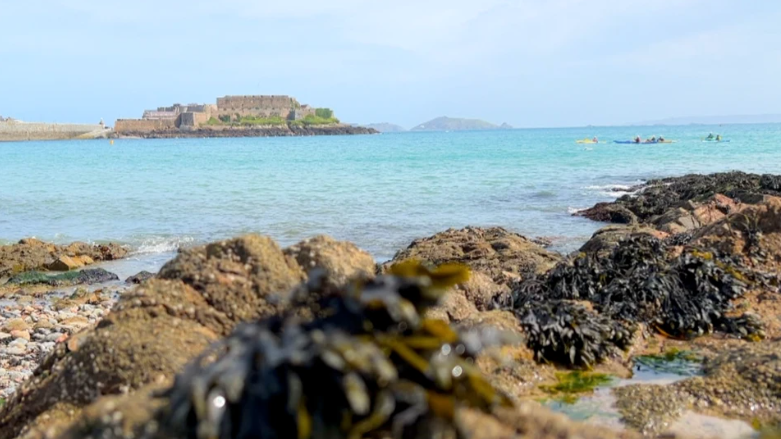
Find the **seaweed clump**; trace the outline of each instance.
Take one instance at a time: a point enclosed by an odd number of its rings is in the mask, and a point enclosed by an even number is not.
[[[629,345],[635,323],[645,323],[654,330],[669,337],[687,339],[718,331],[753,340],[764,337],[761,321],[753,314],[730,316],[733,300],[742,296],[749,286],[768,281],[763,275],[744,267],[739,259],[713,252],[705,252],[690,248],[674,258],[668,256],[666,243],[650,236],[639,235],[625,239],[607,256],[580,254],[572,260],[560,264],[548,273],[522,281],[515,287],[509,300],[499,304],[513,310],[529,335],[528,345],[540,359],[575,365],[590,365]]]
[[[422,317],[426,309],[436,304],[449,287],[467,280],[470,271],[461,265],[446,265],[430,269],[413,260],[392,266],[389,275],[338,287],[313,274],[308,282],[293,292],[291,301],[308,309],[309,320],[303,320],[296,311],[238,327],[233,334],[218,343],[188,366],[167,392],[170,403],[161,415],[161,427],[175,436],[195,439],[216,438],[284,438],[437,437],[458,435],[454,422],[455,409],[464,406],[490,411],[494,406],[512,406],[511,401],[487,382],[474,365],[474,357],[484,346],[505,340],[499,331],[457,332],[444,322]]]

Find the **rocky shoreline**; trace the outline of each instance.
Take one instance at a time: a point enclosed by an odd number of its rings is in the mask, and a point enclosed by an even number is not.
[[[135,138],[156,139],[179,138],[218,138],[241,137],[279,137],[302,136],[345,135],[355,135],[376,134],[380,132],[370,128],[348,125],[334,125],[312,126],[286,125],[282,126],[254,127],[235,127],[223,128],[205,127],[187,130],[175,129],[146,131],[140,132],[124,131],[116,138]]]
[[[153,277],[146,273],[121,284],[88,285],[62,295],[49,279],[23,274],[50,268],[62,258],[120,257],[121,250],[106,251],[79,244],[61,247],[26,240],[0,249],[0,292],[5,294],[0,311],[0,356],[0,390],[9,398],[0,411],[0,438],[190,438],[211,432],[219,438],[238,437],[236,429],[284,437],[322,437],[327,430],[343,438],[350,431],[364,437],[459,435],[466,437],[635,437],[668,434],[668,427],[687,412],[745,421],[758,428],[781,428],[781,281],[778,270],[781,258],[781,177],[727,173],[658,180],[633,189],[636,195],[596,206],[578,215],[615,223],[600,230],[576,253],[564,256],[548,251],[537,242],[499,227],[454,229],[416,240],[383,265],[354,245],[319,236],[283,249],[268,237],[251,235],[182,251]],[[665,385],[633,385],[614,389],[616,407],[628,429],[617,431],[575,422],[540,405],[567,372],[629,377],[638,355],[663,355],[682,351],[702,360],[701,375]],[[256,393],[256,386],[293,393]],[[193,362],[210,344],[212,355]],[[282,407],[294,407],[269,412],[272,400]],[[240,415],[243,409],[252,410],[254,421]],[[328,404],[316,402],[327,393]]]

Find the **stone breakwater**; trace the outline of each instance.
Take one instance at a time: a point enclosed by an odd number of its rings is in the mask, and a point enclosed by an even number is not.
[[[111,130],[100,124],[67,124],[45,123],[10,121],[0,121],[0,141],[23,141],[46,140],[86,139],[105,138],[109,136]]]
[[[148,131],[123,131],[118,137],[157,139],[161,138],[217,138],[240,137],[276,137],[299,136],[344,135],[379,134],[379,132],[371,128],[360,127],[345,125],[303,126],[290,125],[286,126],[250,127],[205,127],[185,130],[175,129],[160,129]]]
[[[357,431],[398,437],[399,429],[435,434],[456,433],[469,438],[508,437],[634,437],[663,434],[671,423],[688,412],[722,416],[764,426],[780,425],[781,396],[777,341],[781,338],[781,299],[778,270],[781,259],[781,199],[765,192],[740,198],[711,182],[754,181],[754,176],[735,174],[693,177],[695,185],[712,186],[692,199],[678,189],[654,215],[633,214],[641,220],[604,227],[574,255],[562,256],[544,249],[538,242],[501,228],[455,228],[413,242],[386,264],[378,264],[355,245],[320,236],[283,249],[268,237],[251,235],[182,251],[153,278],[137,277],[139,285],[121,294],[106,315],[96,315],[81,332],[67,333],[69,313],[103,303],[88,290],[67,297],[62,318],[44,306],[9,310],[7,321],[38,338],[63,334],[26,360],[10,359],[11,365],[44,357],[31,378],[14,370],[15,390],[0,412],[0,438],[185,438],[198,432],[224,438],[240,437],[234,427],[271,428],[270,435],[319,438],[325,430],[340,438]],[[614,431],[574,422],[534,402],[549,395],[563,371],[574,370],[631,376],[636,355],[691,351],[705,360],[701,375],[664,386],[631,386],[614,392],[626,431]],[[327,378],[332,412],[295,390],[312,385],[310,372]],[[280,416],[269,416],[264,398],[279,398]],[[21,353],[23,332],[9,338],[13,355]],[[236,403],[258,417],[256,424],[236,410]],[[630,201],[646,206],[663,204],[648,193],[645,201]],[[37,333],[36,322],[47,319],[53,327]],[[216,341],[209,360],[197,356]],[[289,389],[289,393],[264,393],[256,389]],[[399,405],[416,407],[412,412],[397,412]],[[472,271],[468,278],[461,276],[465,266]]]

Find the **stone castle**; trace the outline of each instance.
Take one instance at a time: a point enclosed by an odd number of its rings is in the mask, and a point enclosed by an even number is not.
[[[279,95],[252,95],[248,96],[228,96],[217,98],[217,104],[175,104],[169,107],[160,107],[155,110],[145,110],[141,119],[120,119],[116,121],[114,129],[117,133],[128,132],[143,132],[176,129],[185,130],[194,129],[204,125],[212,118],[222,121],[230,121],[249,116],[253,117],[266,118],[276,117],[291,121],[302,119],[309,115],[315,115],[315,108],[299,103],[294,97]]]

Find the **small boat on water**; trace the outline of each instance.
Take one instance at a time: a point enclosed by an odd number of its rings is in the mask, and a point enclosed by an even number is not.
[[[702,142],[706,142],[721,143],[730,142],[730,139],[709,139],[706,138],[702,139]]]
[[[593,144],[600,143],[598,139],[596,137],[592,139],[584,139],[576,140],[576,143],[581,144]]]
[[[653,140],[655,141],[646,140],[638,142],[634,140],[614,140],[614,143],[619,144],[670,144],[678,142],[675,140]]]

